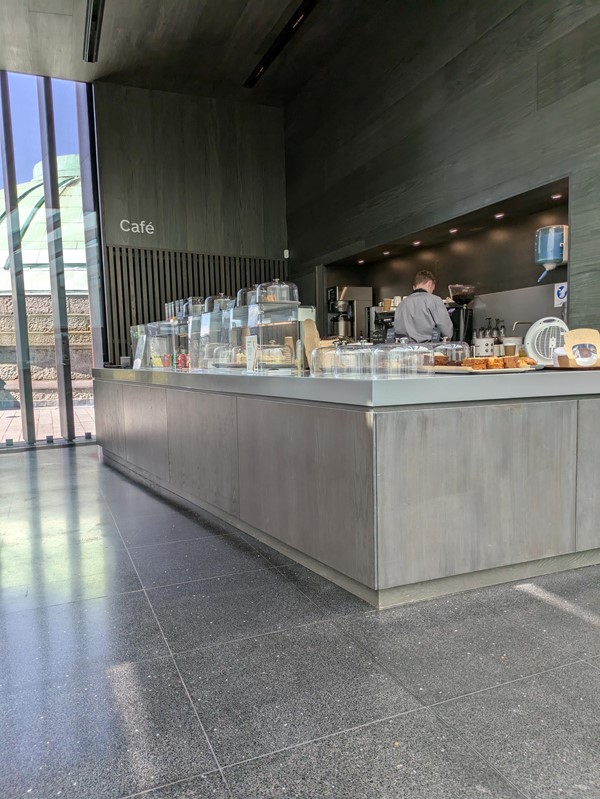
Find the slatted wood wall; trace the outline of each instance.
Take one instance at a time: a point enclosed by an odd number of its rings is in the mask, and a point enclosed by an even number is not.
[[[118,364],[121,356],[130,354],[130,326],[164,319],[164,303],[193,296],[205,297],[221,292],[234,297],[239,288],[270,280],[275,277],[286,279],[287,265],[285,260],[230,256],[117,246],[107,246],[105,253],[105,281],[109,363]]]

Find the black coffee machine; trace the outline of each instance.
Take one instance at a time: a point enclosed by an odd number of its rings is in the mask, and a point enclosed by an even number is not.
[[[382,306],[373,306],[368,309],[368,317],[367,337],[373,344],[377,344],[394,341],[394,329],[395,309],[390,311],[384,311]]]
[[[475,286],[462,284],[456,284],[448,286],[452,302],[448,307],[449,312],[453,326],[453,340],[466,342],[470,344],[473,337],[473,311],[472,304],[475,298]]]

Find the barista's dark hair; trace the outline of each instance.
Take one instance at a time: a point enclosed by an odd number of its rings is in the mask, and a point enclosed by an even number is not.
[[[415,276],[413,285],[416,287],[424,284],[430,281],[437,282],[434,273],[428,270],[420,270]]]

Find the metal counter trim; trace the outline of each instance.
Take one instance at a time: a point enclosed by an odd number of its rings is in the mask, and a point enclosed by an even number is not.
[[[133,384],[187,389],[264,398],[329,403],[339,405],[375,408],[512,400],[554,398],[573,398],[600,395],[600,371],[588,372],[537,372],[529,374],[500,374],[485,376],[441,375],[425,378],[409,378],[394,380],[335,379],[276,375],[272,376],[232,375],[181,372],[139,371],[106,368],[93,370],[94,379]]]

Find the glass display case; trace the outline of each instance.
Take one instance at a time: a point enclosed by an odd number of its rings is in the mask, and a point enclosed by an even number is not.
[[[208,296],[204,302],[204,312],[209,313],[221,310],[225,310],[231,307],[234,303],[234,299],[223,293],[212,296]]]
[[[470,357],[470,346],[465,342],[445,340],[434,347],[434,358],[436,366],[460,366],[465,358]]]
[[[318,347],[313,351],[311,361],[311,375],[318,377],[377,379],[429,376],[433,376],[434,356],[433,348],[426,344],[412,344],[407,341],[396,344],[384,344],[376,346],[361,344],[347,344]]]
[[[226,317],[231,312],[229,308],[226,312],[220,310],[189,317],[187,325],[188,331],[189,369],[195,371],[209,368],[209,363],[213,357],[215,348],[228,342]]]
[[[187,324],[177,321],[161,321],[139,326],[131,330],[132,344],[135,336],[135,349],[133,353],[133,369],[167,369],[188,368],[185,359],[177,356],[187,356]]]
[[[146,334],[146,325],[142,325],[144,324],[130,327],[130,335],[131,357],[132,364],[135,360],[138,349],[138,345],[140,338]],[[140,353],[141,356],[141,350]]]
[[[372,375],[374,379],[380,379],[425,376],[433,376],[435,359],[433,348],[426,344],[414,344],[405,340],[397,344],[384,344],[374,347],[373,358],[373,370]]]
[[[257,298],[258,284],[254,284],[253,286],[240,289],[237,293],[236,300],[236,306],[240,307],[243,306],[251,305],[257,302]]]
[[[132,345],[137,353],[134,369],[168,369],[196,371],[231,370],[264,374],[273,373],[296,373],[304,368],[304,350],[302,341],[303,319],[315,319],[315,309],[292,301],[257,303],[237,306],[224,298],[219,298],[226,307],[188,317],[185,323],[176,321],[156,322],[131,328]]]
[[[311,359],[311,371],[314,376],[347,378],[357,378],[370,379],[373,371],[373,349],[372,345],[361,343],[359,344],[337,344],[333,346],[321,346],[313,351]]]
[[[285,303],[290,302],[299,303],[299,298],[298,287],[293,283],[282,281],[276,278],[271,281],[261,284],[257,288],[257,301],[261,303]]]
[[[298,368],[297,355],[301,355],[301,322],[303,318],[314,318],[314,308],[302,308],[298,303],[258,303],[239,305],[188,319],[189,367],[191,371],[231,368],[263,373],[267,371]],[[236,348],[230,358],[214,351],[217,346]]]

